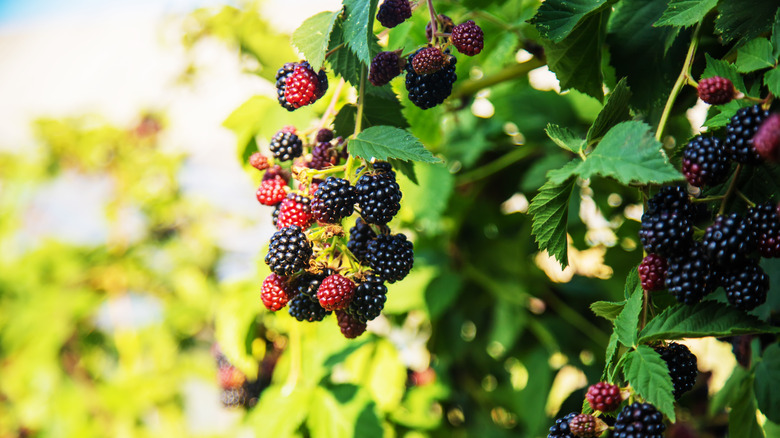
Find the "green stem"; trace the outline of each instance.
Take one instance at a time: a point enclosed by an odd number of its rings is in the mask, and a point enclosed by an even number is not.
[[[530,71],[545,65],[545,62],[537,58],[533,58],[523,63],[515,64],[511,65],[492,75],[483,77],[475,80],[468,80],[461,82],[459,87],[451,93],[453,98],[460,98],[470,96],[485,88],[491,87],[500,83],[518,78],[527,75]]]
[[[605,347],[609,341],[609,337],[599,328],[579,313],[550,291],[544,298],[550,304],[552,309],[564,320],[573,326],[597,344]]]
[[[435,11],[432,0],[427,0],[427,3],[430,15],[431,33],[431,41],[435,46],[437,43],[437,37],[438,25]]]
[[[698,45],[701,23],[698,23],[694,31],[689,49],[687,53],[683,67],[678,77],[668,98],[658,125],[655,137],[659,142],[661,139],[672,108],[675,101],[680,92],[690,77],[690,73],[696,49]]]
[[[711,197],[697,198],[690,199],[692,203],[701,203],[717,201],[721,201],[724,197],[725,196],[709,196]]]
[[[357,136],[361,132],[364,109],[365,91],[366,83],[367,69],[364,65],[361,69],[359,90],[358,94],[357,105],[356,120],[355,125],[354,136]]]
[[[489,176],[501,170],[538,152],[536,149],[529,146],[520,147],[483,166],[477,168],[463,174],[457,179],[457,185],[464,185]]]
[[[339,50],[343,48],[344,48],[346,43],[341,43],[326,53],[324,59],[326,59],[334,53]]]
[[[735,190],[736,195],[740,197],[741,199],[747,203],[749,207],[754,207],[757,205],[739,190]]]
[[[718,216],[724,214],[726,207],[728,201],[736,189],[736,183],[738,179],[742,169],[743,164],[739,164],[736,169],[733,175],[732,179],[726,193],[723,198],[718,212]]]

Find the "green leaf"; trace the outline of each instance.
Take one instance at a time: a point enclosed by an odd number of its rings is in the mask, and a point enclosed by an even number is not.
[[[342,47],[331,54],[327,60],[331,67],[334,73],[343,78],[355,87],[359,87],[360,77],[360,71],[362,67],[361,61],[351,50],[346,47]],[[345,42],[344,35],[344,25],[342,19],[337,19],[332,32],[328,50],[333,50],[340,45]]]
[[[635,346],[637,342],[637,336],[640,314],[642,310],[643,296],[643,291],[640,284],[636,284],[631,291],[623,308],[615,320],[615,332],[617,333],[618,339],[622,344],[628,347]],[[631,287],[633,282],[631,277],[637,269],[633,269],[627,280],[627,287]]]
[[[640,342],[644,343],[659,340],[706,337],[713,336],[717,337],[761,333],[778,333],[779,330],[753,316],[725,304],[713,301],[705,301],[692,306],[680,304],[668,308],[649,322],[642,331],[640,335]]]
[[[346,16],[343,23],[343,30],[344,40],[349,48],[365,66],[370,65],[372,57],[372,52],[376,52],[378,47],[375,36],[373,33],[373,22],[376,11],[378,0],[344,0],[343,4],[345,8]]]
[[[773,56],[777,59],[780,55],[780,9],[778,9],[776,13],[775,18],[773,21],[772,31],[770,40],[773,48]]]
[[[604,29],[607,18],[607,12],[601,12],[588,17],[572,32],[564,39],[558,42],[543,41],[549,69],[555,73],[559,81],[562,90],[573,88],[598,99],[603,99],[601,63],[602,56],[601,52],[604,39]]]
[[[613,373],[612,374],[612,370],[617,354],[619,341],[616,333],[613,329],[612,335],[611,333],[608,344],[606,348],[605,355],[605,365],[601,380],[614,381],[611,377]]]
[[[772,94],[776,96],[780,94],[780,69],[774,67],[774,69],[767,71],[764,76],[764,83]]]
[[[586,139],[588,143],[602,137],[616,124],[630,119],[629,106],[629,101],[631,97],[631,92],[627,85],[625,78],[622,78],[609,96],[605,105],[588,131]]]
[[[419,182],[414,168],[414,161],[405,161],[394,159],[390,159],[389,162],[394,169],[399,171],[405,176],[413,183],[419,186]]]
[[[584,149],[585,141],[577,136],[566,128],[553,124],[548,124],[545,130],[550,139],[552,139],[554,143],[565,150],[578,154]]]
[[[654,23],[654,26],[676,26],[687,27],[702,21],[706,14],[717,5],[718,0],[671,0],[667,8],[659,20]]]
[[[752,102],[742,99],[736,99],[722,105],[710,106],[709,113],[714,113],[704,122],[704,126],[711,128],[716,128],[725,126],[729,123],[731,118],[735,115],[738,109],[752,105]]]
[[[383,125],[387,125],[394,126],[398,128],[406,128],[409,126],[403,115],[401,104],[395,95],[391,94],[389,98],[383,95],[371,94],[367,93],[364,100],[364,107],[362,127],[364,129],[374,126]],[[343,106],[337,115],[334,120],[334,129],[336,134],[345,138],[351,136],[354,132],[357,107],[351,103]]]
[[[748,438],[764,438],[765,436],[763,431],[757,420],[757,405],[755,395],[753,389],[753,375],[747,375],[742,381],[737,391],[730,404],[731,408],[729,415],[729,436],[733,437]]]
[[[709,417],[714,417],[727,408],[740,386],[743,380],[750,374],[749,370],[737,365],[733,369],[731,374],[723,386],[711,399],[708,408]]]
[[[654,349],[646,345],[639,345],[636,349],[628,353],[624,367],[624,375],[633,388],[640,396],[653,405],[673,422],[676,420],[674,408],[673,385],[666,363]]]
[[[745,85],[742,77],[737,70],[736,66],[725,61],[712,58],[707,52],[705,55],[706,62],[706,66],[701,76],[702,79],[718,76],[728,79],[733,83],[736,89],[744,93],[748,91]]]
[[[591,311],[598,316],[602,317],[611,321],[614,321],[624,308],[627,302],[618,302],[600,301],[596,301],[590,305]]]
[[[571,177],[567,182],[556,184],[549,181],[542,186],[539,192],[533,199],[528,210],[533,216],[532,232],[541,250],[545,250],[551,255],[555,257],[563,267],[568,266],[567,243],[567,229],[569,202],[573,189],[575,180]]]
[[[298,29],[295,30],[292,36],[292,43],[304,56],[314,70],[317,71],[321,68],[328,50],[331,34],[336,20],[341,12],[329,12],[325,11],[315,15],[305,20]]]
[[[738,71],[742,73],[747,73],[774,66],[776,60],[773,54],[773,47],[767,38],[757,38],[752,40],[740,48],[737,53],[736,66]]]
[[[313,438],[330,438],[334,437],[347,438],[358,436],[382,436],[382,430],[369,395],[365,389],[352,385],[339,385],[329,390],[321,385],[311,390],[311,404],[317,408],[311,410],[307,419],[307,426]]]
[[[608,4],[607,0],[547,0],[541,4],[536,14],[530,22],[534,24],[541,35],[543,37],[557,43],[562,41],[566,37],[586,18],[599,11]]]
[[[276,100],[265,96],[253,96],[230,114],[227,119],[223,122],[223,126],[233,131],[237,138],[238,156],[243,157],[251,148],[254,136],[271,137],[283,125],[306,125],[311,119],[311,111],[297,111],[293,114],[281,107]]]
[[[660,144],[652,134],[648,125],[639,121],[629,121],[620,123],[609,130],[592,153],[586,156],[585,160],[579,161],[578,165],[565,169],[570,174],[576,174],[585,179],[590,178],[595,175],[613,178],[626,185],[633,183],[651,184],[660,184],[681,179],[682,175],[671,165]],[[554,175],[559,180],[566,175],[562,172]]]
[[[719,15],[715,22],[715,30],[722,35],[724,45],[735,40],[739,40],[738,44],[745,42],[771,30],[773,19],[776,15],[778,5],[775,0],[755,0],[747,4],[741,1],[721,1],[718,7]]]
[[[773,422],[780,423],[780,394],[777,390],[780,386],[780,346],[776,343],[771,345],[765,350],[761,360],[756,367],[755,374],[755,383],[754,388],[758,407],[765,416]]]
[[[413,135],[406,130],[390,126],[373,126],[359,133],[356,138],[348,141],[348,150],[350,154],[369,160],[373,158],[380,160],[386,160],[392,158],[433,163],[441,161],[432,155]]]
[[[266,436],[281,437],[293,436],[309,413],[311,402],[311,395],[310,391],[303,389],[294,390],[288,394],[284,392],[281,385],[273,385],[263,391],[257,405],[250,412],[247,418],[247,423],[262,431]]]

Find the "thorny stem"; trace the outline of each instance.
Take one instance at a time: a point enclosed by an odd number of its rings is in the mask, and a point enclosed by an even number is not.
[[[677,97],[690,76],[690,72],[692,65],[695,52],[698,45],[701,23],[699,23],[695,28],[689,48],[681,71],[668,98],[658,125],[655,137],[659,142],[661,139],[667,122],[673,105]]]
[[[432,41],[431,41],[435,46],[437,43],[437,37],[438,25],[435,11],[432,0],[427,0],[428,7],[431,19],[430,21],[431,25],[431,29]]]
[[[734,192],[736,188],[736,183],[738,179],[742,169],[742,164],[739,164],[736,169],[733,175],[732,180],[722,201],[718,212],[718,216],[722,215],[725,211],[726,205],[731,196]]]

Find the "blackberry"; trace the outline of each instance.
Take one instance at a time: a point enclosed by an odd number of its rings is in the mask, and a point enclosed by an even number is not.
[[[274,233],[271,239],[268,252],[265,258],[265,263],[268,264],[272,271],[278,275],[285,276],[289,276],[302,269],[306,268],[312,255],[312,248],[310,243],[300,226],[292,225]]]
[[[755,236],[749,222],[735,213],[716,217],[715,221],[707,228],[702,239],[706,255],[709,261],[720,267],[728,267],[745,261],[747,255],[755,248],[756,241]]]
[[[585,397],[592,409],[597,411],[606,412],[612,412],[618,408],[622,401],[622,397],[620,389],[618,386],[605,382],[599,382],[589,387]]]
[[[312,149],[312,160],[305,164],[307,167],[320,170],[338,163],[339,158],[337,152],[329,142],[320,142]]]
[[[385,27],[392,28],[403,22],[410,17],[412,12],[409,0],[385,0],[380,6],[376,18]]]
[[[275,77],[276,79],[277,98],[280,105],[289,111],[292,111],[296,108],[286,100],[285,95],[286,87],[288,78],[292,75],[298,63],[289,62],[291,63],[285,63],[277,72]]]
[[[250,165],[259,170],[265,170],[269,168],[269,161],[268,157],[264,155],[259,152],[255,152],[250,156],[249,161]]]
[[[652,404],[636,402],[626,407],[619,413],[615,422],[613,438],[663,438],[663,433],[666,427],[663,421],[663,416]]]
[[[718,275],[712,271],[702,245],[696,241],[685,253],[669,258],[666,274],[665,286],[674,297],[680,302],[690,305],[700,302],[703,297],[713,292],[718,287]]]
[[[223,405],[228,408],[236,408],[244,406],[248,403],[249,397],[248,393],[243,386],[242,387],[223,390],[220,399]]]
[[[681,186],[665,186],[648,201],[648,208],[646,213],[654,214],[663,210],[679,212],[687,216],[691,216],[693,207],[688,194],[685,188]]]
[[[747,311],[752,310],[765,302],[769,288],[769,278],[766,273],[759,265],[756,261],[750,261],[745,264],[726,271],[723,275],[724,288],[726,292],[726,296],[730,304],[736,308]]]
[[[310,204],[310,199],[305,196],[295,193],[290,193],[280,204],[277,221],[275,224],[278,229],[286,228],[292,225],[296,225],[300,227],[304,230],[308,228],[312,221],[313,216]]]
[[[693,232],[689,217],[676,211],[661,210],[655,213],[647,212],[642,216],[641,228],[639,232],[639,236],[644,248],[648,253],[652,253],[667,257],[682,253],[691,245]]]
[[[320,184],[314,196],[312,204],[312,213],[316,221],[326,223],[337,223],[342,219],[349,216],[353,213],[356,199],[355,188],[345,179],[329,176],[324,183]]]
[[[730,166],[728,158],[723,148],[722,140],[716,137],[705,137],[700,135],[691,140],[686,146],[683,153],[682,170],[689,184],[697,187],[712,186],[721,183],[728,177]]]
[[[415,72],[420,75],[431,74],[441,69],[444,64],[444,56],[440,49],[436,47],[427,47],[419,50],[412,60],[412,67]]]
[[[286,305],[290,298],[290,294],[288,288],[287,279],[272,272],[263,282],[261,290],[261,298],[263,303],[267,309],[274,312],[280,310]]]
[[[296,294],[290,301],[288,305],[288,310],[291,315],[299,321],[306,321],[311,322],[320,321],[333,312],[324,309],[319,303],[317,296],[317,291],[325,275],[318,275],[305,273],[298,278],[295,284],[295,290]]]
[[[549,429],[548,438],[574,438],[569,426],[569,422],[580,413],[572,412],[564,417],[556,419],[555,424]]]
[[[271,206],[279,204],[287,195],[287,184],[281,179],[264,180],[256,192],[256,198],[262,205]]]
[[[595,438],[601,435],[602,430],[600,430],[597,418],[592,415],[584,414],[580,414],[569,420],[569,428],[573,436],[584,438]]]
[[[754,233],[755,233],[758,250],[762,257],[769,258],[775,258],[780,257],[780,216],[777,215],[776,208],[772,203],[764,203],[748,209],[747,218]]]
[[[766,160],[772,162],[780,161],[780,114],[774,113],[767,117],[761,125],[753,138],[753,145],[757,153]]]
[[[274,227],[278,229],[277,225],[278,223],[278,217],[280,208],[280,204],[277,204],[274,208],[274,209],[272,213],[272,222],[274,226]]]
[[[454,27],[454,23],[451,18],[443,14],[438,14],[437,16],[438,26],[437,31],[441,33],[451,33]],[[433,35],[430,20],[426,25],[426,37],[429,42],[432,41]]]
[[[388,83],[394,78],[401,74],[403,67],[403,61],[397,52],[388,51],[378,53],[373,59],[370,66],[368,80],[375,86],[382,86]]]
[[[239,370],[232,365],[228,364],[224,366],[220,366],[218,370],[218,379],[221,389],[232,389],[241,387],[246,380],[246,376]]]
[[[753,106],[739,109],[731,119],[726,128],[725,150],[731,160],[739,163],[752,164],[758,164],[761,160],[753,145],[753,137],[762,123],[769,115],[769,110],[762,110],[759,104]]]
[[[482,51],[484,43],[483,42],[484,35],[480,27],[472,20],[469,20],[464,23],[458,25],[453,28],[451,34],[451,41],[458,51],[469,56],[474,56],[478,54]]]
[[[674,395],[675,399],[679,399],[682,394],[692,389],[698,376],[697,359],[695,355],[691,353],[688,347],[682,344],[672,342],[665,346],[659,346],[654,349],[666,363],[674,388]]]
[[[645,257],[644,257],[638,268],[638,272],[643,290],[650,292],[663,289],[663,285],[666,277],[667,263],[665,259],[655,254],[649,254]]]
[[[386,235],[382,234],[368,243],[366,257],[368,264],[375,273],[381,278],[391,283],[402,280],[409,272],[413,266],[414,258],[413,246],[412,242],[408,241],[404,234]]]
[[[358,217],[354,226],[350,230],[349,239],[347,245],[347,247],[352,254],[356,257],[358,261],[363,262],[367,261],[366,257],[368,245],[370,241],[376,238],[376,234],[368,224]]]
[[[699,98],[706,103],[714,105],[721,105],[729,102],[734,98],[736,91],[732,82],[728,79],[718,76],[707,78],[699,80],[697,89]]]
[[[338,274],[333,274],[326,277],[321,283],[317,291],[317,297],[321,306],[327,310],[335,310],[346,309],[349,305],[354,295],[355,289],[355,284],[349,279]]]
[[[327,89],[327,77],[322,70],[319,74],[314,72],[308,62],[304,61],[295,66],[294,70],[286,79],[284,94],[284,98],[288,105],[294,109],[314,103],[318,98],[322,97]],[[325,83],[322,83],[323,79]]]
[[[353,339],[364,333],[366,329],[366,324],[360,321],[352,315],[344,311],[337,310],[336,313],[337,321],[341,332],[347,339]]]
[[[387,288],[381,279],[373,275],[368,275],[365,280],[358,285],[355,290],[354,296],[347,310],[354,317],[361,322],[365,323],[374,319],[379,316],[384,306],[386,300]]]
[[[262,181],[273,180],[282,180],[286,184],[288,184],[290,180],[290,173],[287,169],[282,169],[280,165],[276,164],[267,169],[263,175]]]
[[[317,143],[326,143],[331,141],[334,137],[333,131],[324,127],[317,132],[316,139]]]
[[[288,161],[300,156],[303,151],[303,142],[295,133],[283,130],[276,133],[271,139],[269,147],[274,157],[281,161]]]
[[[393,172],[385,172],[383,173],[369,173],[362,176],[357,182],[355,186],[355,190],[357,195],[357,202],[361,210],[361,215],[366,222],[383,225],[388,223],[398,212],[400,208],[400,202],[402,195],[399,186],[395,180],[395,176]]]
[[[451,94],[453,85],[457,77],[455,70],[457,59],[445,52],[444,57],[444,64],[443,68],[434,73],[426,75],[420,75],[415,72],[412,66],[412,61],[419,51],[409,56],[408,61],[405,67],[406,73],[405,85],[408,92],[408,96],[410,101],[422,109],[428,109],[440,104]]]

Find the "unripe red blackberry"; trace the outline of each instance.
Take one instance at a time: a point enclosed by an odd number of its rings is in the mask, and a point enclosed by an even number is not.
[[[354,295],[355,284],[349,279],[338,274],[333,274],[325,278],[321,283],[317,292],[317,297],[322,307],[327,310],[333,310],[346,309],[349,305]]]
[[[698,242],[694,242],[690,247],[680,254],[674,256],[669,259],[666,273],[665,286],[674,297],[680,302],[690,305],[700,302],[703,297],[715,291],[719,285],[719,276],[705,255],[703,246]]]
[[[753,144],[753,138],[762,123],[769,115],[769,111],[762,109],[760,105],[753,106],[739,109],[726,127],[725,149],[731,160],[739,163],[750,164],[757,164],[761,162],[761,158],[758,154]]]
[[[393,171],[386,172],[375,166],[375,172],[363,175],[355,184],[355,188],[358,204],[361,210],[361,215],[367,222],[382,225],[387,224],[397,214],[400,209],[400,202],[402,195],[400,188],[395,179],[395,175]]]
[[[365,323],[374,319],[379,316],[384,306],[386,300],[387,288],[381,279],[374,275],[368,275],[365,280],[357,285],[354,295],[347,310],[351,314],[361,322]]]
[[[259,152],[255,152],[250,156],[249,161],[250,165],[259,170],[264,170],[268,169],[270,165],[269,162],[269,158]]]
[[[434,73],[426,75],[420,75],[415,72],[412,66],[414,58],[418,52],[409,56],[408,61],[405,68],[406,72],[405,85],[408,92],[408,96],[410,101],[422,109],[428,109],[440,104],[451,94],[453,85],[457,78],[455,70],[457,59],[445,52],[444,57],[444,67],[438,71]]]
[[[280,204],[276,225],[277,229],[282,229],[295,224],[305,230],[309,227],[312,221],[313,217],[310,204],[310,199],[302,195],[295,193],[290,193]]]
[[[288,161],[300,156],[301,156],[303,149],[303,142],[296,134],[285,130],[281,130],[272,137],[269,146],[269,148],[275,158],[281,161]]]
[[[714,105],[720,105],[730,102],[734,97],[736,93],[736,90],[732,82],[728,79],[718,76],[701,79],[698,84],[698,94],[700,99],[706,103]]]
[[[765,302],[769,288],[769,278],[764,270],[759,266],[757,262],[750,260],[741,265],[734,266],[723,274],[723,281],[727,299],[732,306],[739,309],[747,311],[752,310]]]
[[[458,25],[454,27],[451,33],[451,41],[458,51],[469,56],[474,56],[480,53],[483,48],[483,32],[479,26],[472,20],[469,20],[464,23]]]
[[[226,390],[229,389],[233,389],[241,387],[246,382],[246,376],[239,370],[232,365],[227,365],[225,366],[221,366],[218,370],[218,380],[221,388]]]
[[[663,421],[663,416],[652,404],[636,402],[626,407],[618,414],[614,427],[613,438],[663,438],[663,433],[666,427]]]
[[[314,72],[308,62],[304,61],[296,65],[292,73],[287,77],[285,86],[284,98],[289,105],[294,109],[314,103],[320,97],[324,94],[323,88],[327,90],[327,85],[321,84],[321,76]]]
[[[728,158],[723,147],[722,140],[716,137],[705,137],[700,135],[691,140],[686,146],[683,153],[682,171],[689,183],[695,187],[712,186],[721,183],[728,177],[730,166]]]
[[[387,282],[392,283],[402,280],[409,272],[413,266],[414,260],[413,243],[408,241],[405,235],[400,233],[393,235],[379,235],[368,243],[366,255],[367,263],[378,276]]]
[[[412,67],[416,73],[421,75],[430,74],[440,70],[444,65],[444,54],[436,47],[427,47],[418,51],[412,60]]]
[[[777,214],[775,205],[768,203],[764,203],[748,209],[747,218],[753,231],[757,238],[757,247],[762,257],[769,258],[775,258],[780,257],[780,216]]]
[[[392,28],[403,22],[410,17],[412,12],[409,0],[385,0],[380,6],[376,18],[385,27]]]
[[[673,385],[674,390],[673,394],[675,399],[679,399],[682,394],[692,389],[696,381],[698,375],[697,360],[696,356],[683,344],[671,342],[666,346],[659,346],[654,349],[666,363]]]
[[[364,333],[366,329],[366,324],[360,321],[352,315],[344,311],[338,310],[336,312],[337,321],[341,332],[347,339],[353,339]]]
[[[277,163],[266,170],[262,177],[262,181],[278,179],[282,180],[286,184],[288,184],[290,180],[290,172],[286,169],[281,168]]]
[[[287,279],[272,272],[263,282],[261,290],[261,298],[263,303],[267,309],[274,312],[280,310],[286,305],[290,298],[290,293],[287,282]]]
[[[667,263],[665,259],[655,254],[649,254],[645,257],[644,257],[638,268],[638,272],[643,290],[650,292],[660,290],[664,288],[664,283],[666,275]]]
[[[300,227],[295,225],[278,230],[272,237],[269,246],[268,253],[265,258],[265,263],[268,264],[272,271],[278,275],[283,276],[289,276],[307,267],[312,254],[312,248],[310,243]]]
[[[768,116],[761,125],[753,138],[753,145],[757,153],[766,160],[772,162],[776,162],[780,161],[780,114],[774,113]]]
[[[573,437],[586,438],[595,438],[601,435],[601,433],[605,430],[606,426],[605,424],[592,415],[584,414],[580,414],[569,420],[569,428]]]
[[[586,394],[586,399],[593,410],[604,412],[612,412],[618,408],[622,401],[622,397],[620,389],[618,386],[605,382],[599,382],[590,386]]]
[[[312,204],[312,212],[314,217],[318,222],[329,223],[337,223],[342,219],[353,214],[356,195],[355,188],[349,184],[348,180],[329,176],[324,183],[319,185],[314,197]]]
[[[338,152],[330,142],[320,142],[312,149],[312,159],[306,163],[306,167],[313,169],[324,169],[332,166],[338,163],[339,159]]]
[[[569,426],[569,422],[580,413],[572,412],[564,417],[556,419],[555,424],[549,429],[548,438],[574,438]]]
[[[290,301],[288,305],[289,314],[299,321],[315,322],[320,321],[326,316],[332,313],[321,306],[317,297],[317,291],[322,281],[327,275],[323,274],[315,274],[305,273],[296,280],[294,287],[295,291],[295,295]]]
[[[706,230],[702,239],[706,256],[708,260],[718,266],[726,268],[743,263],[749,253],[755,249],[756,241],[755,235],[749,221],[735,213],[718,216]]]
[[[438,26],[437,31],[440,33],[451,33],[454,26],[453,20],[449,17],[443,14],[438,14],[437,18],[438,20]],[[432,41],[432,31],[431,24],[429,21],[426,25],[426,37],[429,42]]]
[[[273,206],[283,201],[287,195],[287,185],[282,179],[270,179],[262,182],[256,193],[256,198],[262,205]]]
[[[369,71],[369,82],[375,86],[382,86],[388,83],[394,78],[400,75],[403,69],[404,61],[399,57],[398,52],[388,51],[378,53],[373,59]]]
[[[674,255],[679,254],[686,250],[691,245],[693,232],[689,217],[676,211],[661,210],[655,213],[647,212],[643,214],[639,236],[645,250],[649,253],[657,254],[667,258]]]
[[[334,135],[332,130],[325,128],[321,128],[318,132],[316,136],[316,140],[318,143],[329,142],[334,138]]]

